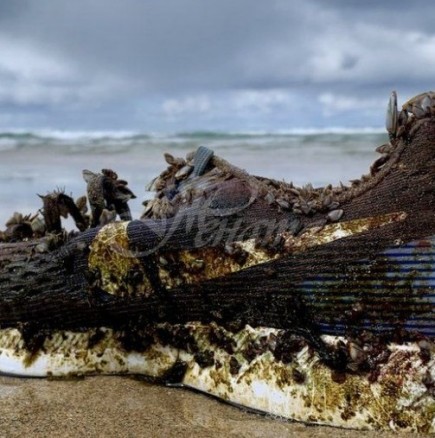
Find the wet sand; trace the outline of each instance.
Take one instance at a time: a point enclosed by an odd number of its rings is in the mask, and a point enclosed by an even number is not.
[[[361,432],[324,427],[306,426],[247,412],[202,394],[179,388],[169,388],[140,381],[127,377],[113,377],[105,376],[91,377],[81,380],[65,380],[23,379],[0,376],[0,437],[151,437],[248,437],[283,437],[287,436],[306,437],[392,437],[398,435],[393,433]],[[418,436],[403,433],[401,436]]]

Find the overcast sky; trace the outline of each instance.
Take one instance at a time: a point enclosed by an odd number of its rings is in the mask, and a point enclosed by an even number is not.
[[[269,130],[337,126],[351,127],[382,126],[389,92],[397,88],[400,100],[435,87],[435,2],[412,0],[377,1],[267,0],[0,0],[0,128],[88,130],[132,130],[166,132],[197,130]]]

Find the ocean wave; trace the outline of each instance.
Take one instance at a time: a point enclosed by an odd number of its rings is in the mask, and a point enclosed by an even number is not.
[[[223,131],[190,131],[177,133],[176,136],[184,138],[245,138],[268,137],[307,136],[331,134],[332,135],[340,135],[344,134],[349,135],[382,134],[385,132],[385,128],[377,127],[347,128],[348,127],[326,127],[324,128],[296,128],[284,130],[265,131],[261,130],[255,131],[231,131],[227,132]]]
[[[295,129],[275,131],[251,131],[235,132],[213,131],[197,131],[173,133],[149,133],[129,131],[71,131],[51,130],[29,131],[9,130],[0,133],[0,152],[6,152],[27,150],[38,151],[54,151],[58,153],[72,154],[79,153],[122,153],[130,151],[141,150],[145,147],[162,148],[194,148],[201,144],[207,144],[214,147],[232,147],[236,145],[256,147],[268,147],[272,144],[276,145],[316,143],[349,143],[386,136],[382,128],[351,128],[331,127],[319,129]]]

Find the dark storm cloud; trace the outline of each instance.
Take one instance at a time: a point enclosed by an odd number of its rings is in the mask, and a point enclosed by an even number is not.
[[[54,55],[67,56],[71,63],[77,64],[87,72],[100,71],[129,78],[142,87],[153,90],[164,88],[215,86],[229,86],[240,80],[235,73],[240,72],[239,59],[242,54],[273,39],[277,31],[273,27],[281,21],[274,11],[261,2],[237,1],[224,3],[213,1],[177,1],[149,2],[130,0],[121,2],[93,1],[62,2],[44,0],[31,2],[22,12],[20,17],[1,21],[1,32],[33,43]]]
[[[4,107],[23,108],[23,114],[32,114],[32,107],[39,107],[38,121],[46,108],[47,120],[63,120],[66,126],[80,124],[79,109],[87,121],[92,114],[104,124],[126,119],[167,117],[169,123],[196,115],[208,124],[230,110],[240,117],[269,117],[280,112],[303,110],[307,118],[317,119],[352,110],[352,104],[361,106],[367,117],[393,87],[405,93],[419,92],[431,87],[435,69],[435,35],[432,21],[435,11],[435,4],[429,2],[332,0],[328,2],[319,1],[183,0],[146,1],[142,0],[109,1],[105,0],[61,2],[57,0],[33,0],[10,2],[2,0],[0,4],[0,104]]]

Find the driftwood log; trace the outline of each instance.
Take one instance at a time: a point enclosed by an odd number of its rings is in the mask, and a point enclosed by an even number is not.
[[[391,143],[380,148],[383,154],[367,174],[348,187],[298,188],[291,185],[250,175],[209,154],[205,164],[195,156],[191,167],[202,169],[196,174],[183,162],[168,156],[169,167],[155,183],[157,194],[142,219],[93,227],[69,237],[55,233],[37,238],[0,242],[0,328],[18,327],[31,341],[40,333],[55,329],[83,330],[90,327],[134,328],[147,326],[155,322],[184,323],[188,321],[212,322],[236,330],[246,324],[288,329],[304,337],[321,350],[322,325],[342,327],[336,333],[358,332],[361,319],[376,324],[390,322],[394,336],[412,336],[401,325],[403,315],[432,313],[432,308],[413,306],[413,297],[408,295],[391,309],[381,298],[375,306],[356,293],[352,301],[330,302],[325,299],[320,311],[318,305],[301,293],[301,284],[324,273],[344,280],[343,288],[354,289],[368,277],[364,265],[352,265],[353,261],[373,258],[386,248],[435,235],[435,121],[428,112],[421,117],[412,116],[390,128]],[[325,352],[325,359],[338,366],[337,358],[330,358]],[[378,265],[379,276],[386,275]]]

